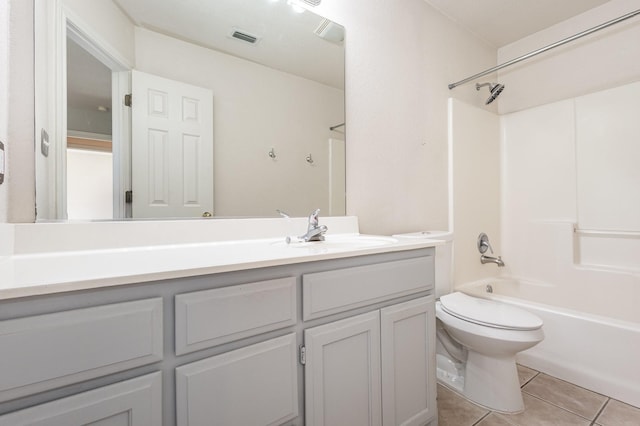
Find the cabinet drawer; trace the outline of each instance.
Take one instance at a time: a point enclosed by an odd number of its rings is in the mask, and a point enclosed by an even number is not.
[[[292,325],[296,324],[296,277],[286,278],[264,281],[178,295],[175,299],[176,354],[180,355]]]
[[[155,298],[139,301],[122,303],[3,321],[0,322],[0,401],[5,401],[151,363],[162,360],[162,298]]]
[[[308,320],[317,318],[386,300],[431,289],[434,284],[434,270],[433,255],[416,258],[401,260],[303,275],[303,320]]]
[[[176,368],[176,410],[178,426],[218,425],[233,426],[260,425],[279,425],[298,416],[298,394],[296,337],[295,332],[287,335],[209,358]]]
[[[0,426],[19,426],[23,425],[38,426],[100,425],[119,426],[154,426],[162,424],[162,392],[161,373],[159,372],[100,388],[0,416]]]

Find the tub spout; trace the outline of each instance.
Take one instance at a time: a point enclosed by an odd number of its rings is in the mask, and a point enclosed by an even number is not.
[[[502,259],[501,260],[501,256],[495,257],[483,255],[482,254],[480,259],[482,264],[490,263],[494,263],[498,265],[498,267],[504,267],[505,265]]]

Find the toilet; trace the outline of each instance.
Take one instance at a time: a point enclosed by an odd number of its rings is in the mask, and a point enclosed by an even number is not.
[[[431,239],[445,240],[446,244],[436,247],[436,336],[437,377],[439,382],[473,402],[494,411],[509,413],[522,412],[524,406],[516,366],[516,354],[533,346],[543,340],[542,319],[527,311],[495,301],[470,296],[460,292],[452,292],[452,252],[453,234],[445,232],[430,231],[426,232],[401,235],[397,237],[414,238],[424,235]]]

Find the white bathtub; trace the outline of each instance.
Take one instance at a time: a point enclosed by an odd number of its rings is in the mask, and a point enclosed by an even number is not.
[[[621,318],[629,318],[629,313],[622,312],[619,318],[591,314],[571,309],[554,306],[558,289],[554,286],[537,283],[530,283],[499,278],[484,280],[464,285],[455,289],[475,296],[497,300],[523,308],[538,315],[544,322],[545,339],[540,344],[518,355],[518,361],[522,364],[594,391],[614,398],[635,406],[640,407],[640,322],[626,320]],[[487,283],[493,287],[493,293],[486,293]],[[615,306],[615,301],[608,301],[610,305]],[[636,307],[635,315],[640,311],[640,307]]]

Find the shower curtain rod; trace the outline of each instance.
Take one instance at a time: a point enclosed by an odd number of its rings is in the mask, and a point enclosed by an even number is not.
[[[633,17],[640,14],[640,9],[634,11],[609,21],[602,24],[579,33],[521,56],[491,68],[467,78],[454,83],[449,84],[448,87],[450,90],[460,85],[467,83],[485,75],[490,74],[498,70],[525,60],[554,48],[565,44],[613,25]]]

